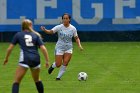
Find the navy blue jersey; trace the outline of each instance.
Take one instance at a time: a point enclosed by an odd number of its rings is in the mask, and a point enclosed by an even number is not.
[[[42,40],[39,36],[32,32],[28,32],[23,31],[19,32],[14,36],[14,37],[11,43],[15,45],[18,43],[19,44],[21,49],[19,62],[25,64],[29,65],[29,67],[34,67],[38,65],[39,63],[40,65],[40,57],[38,51],[38,47],[42,45],[43,45],[43,41]]]

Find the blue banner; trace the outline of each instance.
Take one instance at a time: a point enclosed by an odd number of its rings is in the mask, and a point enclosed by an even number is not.
[[[139,13],[140,5],[140,0],[0,0],[0,32],[13,31],[20,31],[21,27],[21,23],[23,19],[27,18],[32,20],[34,24],[34,29],[38,31],[40,31],[40,26],[42,25],[46,26],[47,29],[51,29],[54,26],[61,23],[61,16],[65,13],[69,13],[72,17],[71,24],[72,24],[76,27],[78,31],[135,31],[140,29],[140,11]]]

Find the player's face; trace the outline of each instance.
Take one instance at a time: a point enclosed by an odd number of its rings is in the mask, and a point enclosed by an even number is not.
[[[63,18],[63,23],[64,25],[68,25],[70,22],[69,16],[68,15],[64,15]]]

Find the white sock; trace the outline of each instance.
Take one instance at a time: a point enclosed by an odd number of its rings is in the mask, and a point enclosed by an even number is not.
[[[56,66],[55,62],[52,64],[52,68],[55,68]]]
[[[66,66],[62,65],[58,74],[57,78],[61,78],[63,74],[64,74],[66,70]]]

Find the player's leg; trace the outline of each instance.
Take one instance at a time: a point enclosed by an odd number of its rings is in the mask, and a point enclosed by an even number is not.
[[[63,58],[63,55],[55,55],[55,61],[48,70],[48,73],[51,74],[55,67],[59,68],[61,66]]]
[[[64,51],[63,51],[60,49],[55,49],[55,61],[50,67],[48,70],[48,73],[51,74],[55,67],[59,68],[61,66],[63,58]]]
[[[38,93],[44,93],[44,87],[42,82],[39,77],[40,72],[40,68],[38,67],[39,68],[34,68],[30,69],[32,74],[33,79],[35,83],[36,87],[38,91]]]
[[[66,70],[66,68],[68,64],[69,63],[72,56],[72,54],[70,53],[65,53],[63,57],[63,65],[61,67],[57,77],[56,80],[60,80],[60,79],[65,72]]]
[[[12,88],[12,93],[19,93],[19,85],[22,79],[26,73],[28,68],[22,67],[23,66],[18,66],[18,67],[15,74],[15,78]]]

